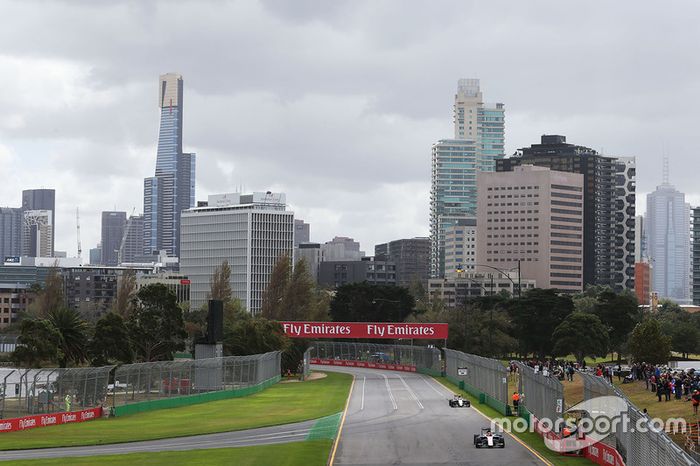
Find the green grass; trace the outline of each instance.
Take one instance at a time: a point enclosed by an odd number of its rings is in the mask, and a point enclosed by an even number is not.
[[[249,429],[298,422],[336,414],[344,409],[352,379],[351,375],[329,372],[325,378],[305,382],[277,384],[262,392],[246,397],[205,403],[191,406],[161,410],[104,420],[56,426],[2,434],[0,438],[0,450],[96,445],[168,438]]]
[[[590,461],[584,458],[563,456],[550,450],[546,447],[542,438],[537,434],[533,432],[528,432],[524,433],[514,433],[512,434],[535,451],[553,465],[575,466],[580,465],[591,465]],[[458,393],[471,401],[472,405],[490,419],[499,419],[504,417],[499,412],[484,404],[479,404],[477,399],[450,382],[446,377],[433,377],[438,381],[454,393]]]
[[[293,466],[320,466],[326,464],[332,444],[332,440],[315,440],[304,442],[248,447],[196,450],[180,452],[141,453],[117,455],[30,460],[3,462],[3,465],[25,466],[45,465],[49,466],[76,465],[124,466],[141,465],[158,465],[167,466],[188,464],[192,465],[223,466],[235,465],[239,466],[270,465]]]

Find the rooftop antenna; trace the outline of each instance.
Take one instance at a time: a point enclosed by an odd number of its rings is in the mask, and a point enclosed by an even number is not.
[[[664,154],[663,157],[663,164],[662,179],[662,183],[665,185],[669,185],[669,160],[668,156]]]
[[[77,253],[78,259],[82,259],[81,254],[82,256],[82,249],[80,235],[80,222],[79,211],[79,207],[76,207],[76,216],[77,238]]]

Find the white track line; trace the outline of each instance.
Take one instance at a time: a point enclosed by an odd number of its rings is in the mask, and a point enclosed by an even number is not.
[[[424,377],[424,378],[421,379],[437,394],[441,397],[443,397],[446,395],[437,389],[434,386],[434,385],[429,382],[429,379]]]
[[[361,399],[361,407],[360,411],[364,410],[365,394],[365,388],[366,380],[366,376],[363,376],[362,394]]]
[[[399,378],[409,393],[416,402],[421,410],[424,409],[423,405],[416,394],[409,386],[404,379],[400,374],[397,374]]]
[[[388,378],[385,374],[381,374],[385,381],[385,385],[388,391],[390,399],[392,403],[394,411],[395,410],[399,409],[398,408],[396,401],[392,392],[389,385]]]

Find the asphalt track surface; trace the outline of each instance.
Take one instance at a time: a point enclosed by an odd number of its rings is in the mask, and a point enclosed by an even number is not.
[[[396,464],[429,465],[540,465],[545,464],[526,448],[506,434],[506,449],[476,449],[473,445],[473,435],[489,424],[488,420],[472,408],[450,408],[447,401],[452,395],[446,388],[430,377],[419,374],[368,369],[316,366],[316,370],[352,373],[356,378],[333,465],[375,465]],[[6,460],[34,459],[120,454],[141,452],[178,451],[287,443],[304,440],[316,421],[312,420],[298,423],[258,429],[149,441],[93,446],[7,451],[0,452],[0,462]]]
[[[335,458],[334,465],[368,465],[391,464],[434,465],[539,465],[546,464],[506,433],[504,449],[476,449],[473,444],[473,434],[490,425],[486,418],[472,408],[449,408],[448,399],[453,395],[445,387],[430,377],[419,374],[354,368],[342,368],[332,367],[333,371],[347,372],[355,375],[355,382]]]

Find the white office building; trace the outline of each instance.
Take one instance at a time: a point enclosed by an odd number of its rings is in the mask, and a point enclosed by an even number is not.
[[[190,293],[190,309],[198,309],[207,302],[210,290],[210,280],[216,268],[227,260],[231,268],[231,289],[251,313],[258,313],[261,308],[263,293],[268,283],[273,267],[280,256],[286,254],[292,258],[294,243],[294,214],[286,209],[286,197],[283,193],[258,192],[250,194],[226,194],[209,196],[208,205],[183,211],[181,217],[180,272],[191,280]]]

